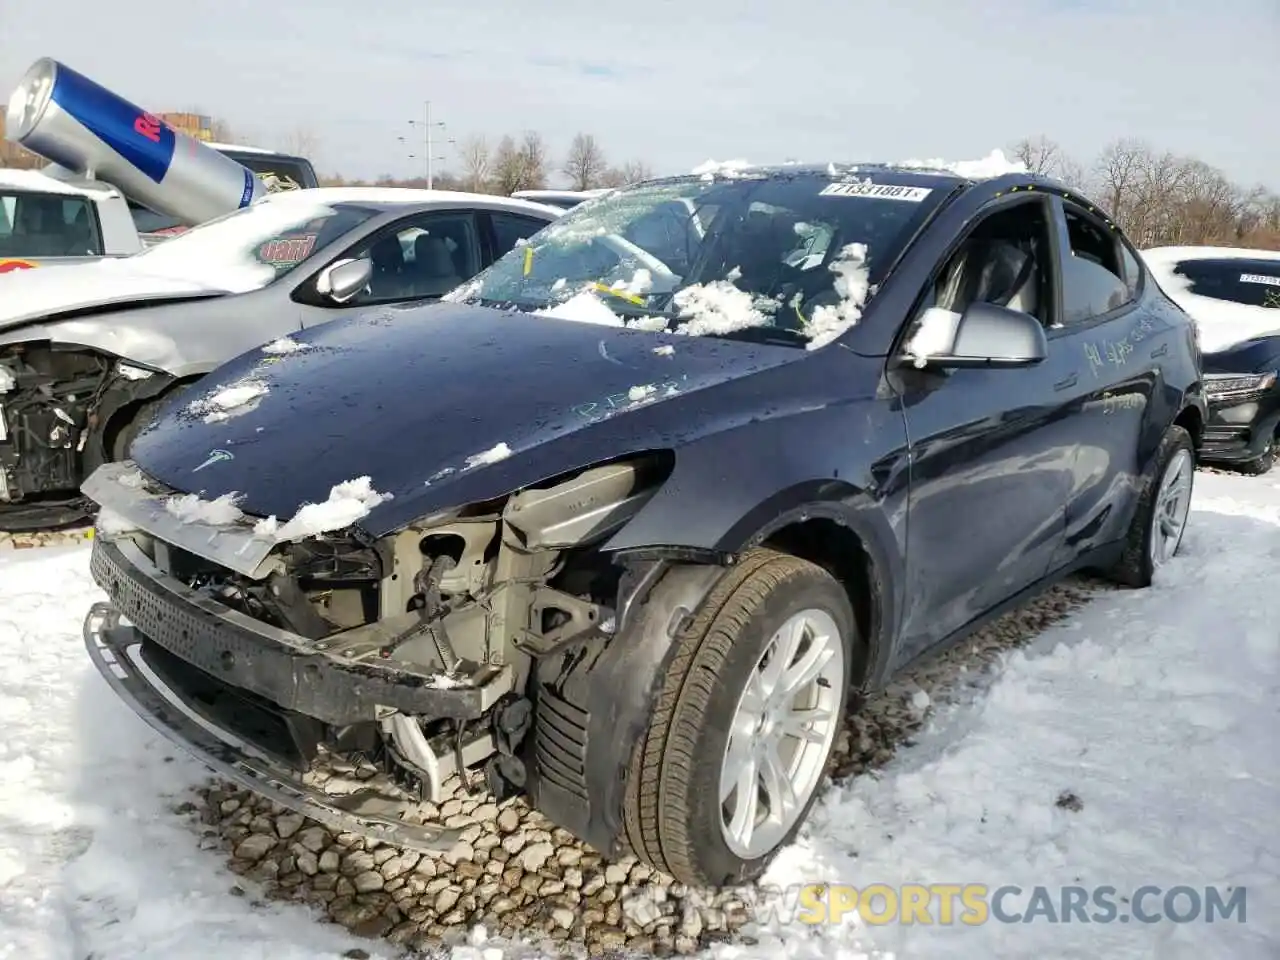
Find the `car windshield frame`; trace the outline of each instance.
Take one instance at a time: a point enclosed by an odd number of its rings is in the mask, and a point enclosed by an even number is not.
[[[291,275],[312,256],[382,214],[377,207],[346,201],[326,201],[297,194],[281,194],[193,227],[127,258],[132,267],[143,273],[189,280],[232,292],[246,292],[267,287]]]
[[[814,349],[834,340],[857,322],[874,292],[908,245],[954,192],[946,186],[895,170],[859,176],[794,172],[726,177],[678,177],[623,188],[575,207],[446,297],[450,300],[577,321]]]

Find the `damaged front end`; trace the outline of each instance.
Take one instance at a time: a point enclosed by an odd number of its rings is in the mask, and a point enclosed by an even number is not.
[[[537,750],[545,776],[559,770],[585,783],[582,754],[558,730],[566,710],[548,691],[583,659],[584,650],[611,642],[644,576],[599,547],[657,492],[674,463],[662,452],[584,469],[488,503],[474,504],[422,520],[374,542],[354,528],[279,543],[246,518],[221,526],[185,521],[170,507],[178,494],[145,477],[129,462],[101,466],[84,485],[84,493],[102,507],[91,572],[110,600],[94,606],[84,624],[90,656],[111,685],[146,721],[223,775],[333,827],[418,849],[448,849],[462,834],[432,820],[432,807],[454,791],[486,788],[500,799],[529,788],[534,762],[531,732],[539,709],[557,714]]]
[[[118,414],[158,394],[172,380],[167,376],[123,362],[106,354],[81,347],[43,341],[0,346],[0,529],[19,530],[60,526],[83,519],[93,505],[78,492],[85,471],[111,458],[104,427]]]

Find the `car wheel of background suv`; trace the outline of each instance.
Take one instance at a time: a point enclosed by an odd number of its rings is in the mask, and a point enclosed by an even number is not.
[[[753,549],[725,573],[677,637],[674,654],[645,733],[633,750],[624,814],[628,844],[637,856],[688,885],[720,887],[746,881],[761,875],[779,849],[792,840],[816,799],[844,714],[856,644],[860,643],[851,604],[843,586],[823,568],[804,560],[767,549]]]
[[[1260,456],[1250,461],[1240,464],[1240,471],[1246,474],[1258,476],[1266,474],[1274,467],[1277,454],[1277,445],[1280,441],[1277,437],[1273,436]]]
[[[1172,425],[1167,430],[1158,448],[1150,471],[1144,479],[1142,489],[1120,561],[1105,574],[1122,585],[1141,588],[1151,585],[1156,570],[1175,555],[1180,546],[1188,518],[1195,471],[1195,453],[1191,435],[1182,426]]]

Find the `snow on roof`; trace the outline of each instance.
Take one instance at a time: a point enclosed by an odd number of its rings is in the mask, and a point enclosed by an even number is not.
[[[1147,264],[1173,267],[1176,263],[1187,260],[1216,259],[1243,259],[1280,260],[1280,251],[1233,247],[1201,246],[1167,246],[1146,249],[1140,252]]]
[[[1002,150],[996,149],[985,157],[976,160],[949,161],[941,159],[920,160],[916,159],[902,161],[896,165],[904,168],[929,170],[949,172],[957,176],[972,180],[989,179],[1012,173],[1029,173],[1026,163],[1008,159]]]
[[[717,176],[732,178],[742,175],[745,171],[750,169],[754,166],[745,159],[735,159],[724,161],[709,159],[691,170],[690,175],[699,176],[709,180]]]
[[[1213,353],[1256,337],[1280,333],[1280,310],[1223,300],[1190,292],[1192,280],[1175,272],[1177,265],[1182,261],[1222,258],[1242,258],[1280,261],[1280,252],[1227,247],[1170,246],[1141,251],[1141,255],[1160,288],[1192,318],[1198,330],[1202,351]]]
[[[518,199],[536,200],[541,199],[588,199],[598,197],[610,192],[612,188],[598,188],[586,190],[519,190],[512,193],[511,197]]]
[[[566,212],[558,208],[516,198],[470,192],[401,187],[355,186],[336,186],[332,187],[317,187],[265,195],[258,203],[284,204],[301,203],[419,203],[444,202],[493,207],[510,210],[553,215],[557,217]]]
[[[118,191],[113,187],[100,181],[88,180],[82,178],[68,179],[57,178],[38,171],[0,168],[0,188],[31,192],[53,193],[72,196],[93,196],[118,195]]]

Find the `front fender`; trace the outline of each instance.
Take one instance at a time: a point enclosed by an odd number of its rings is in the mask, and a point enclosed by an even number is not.
[[[840,513],[852,523],[857,515],[873,516],[895,510],[907,491],[907,436],[902,412],[882,400],[856,399],[758,420],[696,440],[676,450],[674,470],[662,487],[636,515],[603,546],[606,551],[630,551],[665,547],[712,553],[730,553],[744,548],[756,534],[790,511],[809,504],[841,504]]]
[[[888,401],[864,399],[808,410],[709,436],[677,450],[674,470],[657,494],[601,548],[624,557],[652,556],[726,558],[765,541],[786,526],[827,519],[850,533],[866,556],[874,582],[866,585],[877,599],[877,615],[866,639],[870,647],[867,677],[876,686],[885,673],[903,603],[909,463],[906,429],[901,410]],[[816,559],[830,561],[847,545],[839,534],[820,546],[828,555]]]

